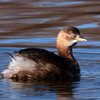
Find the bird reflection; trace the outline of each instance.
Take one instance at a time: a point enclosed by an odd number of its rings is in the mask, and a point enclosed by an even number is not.
[[[13,91],[13,95],[10,95],[10,98],[14,98],[13,97],[16,99],[17,98],[21,99],[19,98],[24,98],[28,97],[29,98],[33,98],[38,96],[38,98],[41,98],[41,96],[45,96],[47,98],[51,98],[51,100],[53,95],[57,100],[64,100],[72,98],[76,98],[75,94],[74,96],[73,94],[73,90],[78,87],[79,83],[78,85],[79,81],[64,81],[66,80],[62,81],[64,80],[56,81],[52,80],[42,81],[36,81],[32,82],[26,81],[27,82],[18,81],[20,82],[15,82],[15,80],[8,79],[4,79],[4,81],[9,82],[10,86],[10,89],[12,93]]]

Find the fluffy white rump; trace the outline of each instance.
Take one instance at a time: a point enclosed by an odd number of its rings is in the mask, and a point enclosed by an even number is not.
[[[4,77],[9,78],[11,73],[18,73],[20,71],[28,71],[33,72],[31,71],[36,70],[36,66],[37,64],[32,60],[25,58],[17,56],[14,58],[16,60],[12,60],[9,64],[7,69],[6,69],[2,72],[3,76]]]

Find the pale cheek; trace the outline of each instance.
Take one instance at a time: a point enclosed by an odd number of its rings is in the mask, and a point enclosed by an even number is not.
[[[74,46],[72,45],[78,42],[77,40],[73,40],[73,41],[68,42],[70,41],[66,41],[65,47],[66,46]]]

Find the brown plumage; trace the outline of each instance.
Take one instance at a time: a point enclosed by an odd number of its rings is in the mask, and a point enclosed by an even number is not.
[[[14,59],[14,61],[9,64],[8,69],[4,70],[2,73],[4,77],[17,79],[20,80],[35,80],[33,79],[39,80],[50,79],[54,79],[65,78],[63,79],[73,78],[73,79],[80,76],[80,68],[77,62],[73,56],[72,48],[77,42],[78,41],[86,41],[86,39],[82,38],[80,35],[79,30],[75,27],[67,27],[63,29],[59,32],[59,33],[57,37],[57,42],[56,40],[57,46],[58,55],[55,54],[46,50],[37,48],[30,48],[21,50],[17,52],[15,52],[16,56]]]

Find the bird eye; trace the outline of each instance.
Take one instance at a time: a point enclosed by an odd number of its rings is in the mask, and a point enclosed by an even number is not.
[[[74,33],[73,37],[75,38],[76,36]]]
[[[75,34],[71,34],[72,38],[75,38],[77,36]]]

